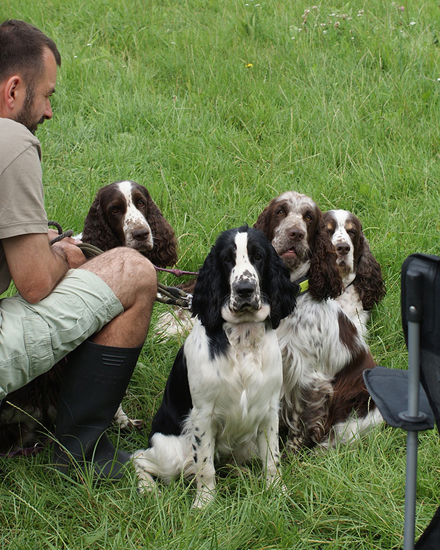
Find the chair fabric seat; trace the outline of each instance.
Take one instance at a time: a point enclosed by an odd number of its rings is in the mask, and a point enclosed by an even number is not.
[[[406,418],[401,414],[407,412],[408,408],[408,370],[394,369],[379,366],[372,369],[364,370],[364,379],[366,386],[376,405],[387,423],[394,428],[401,428],[407,431],[420,431],[433,429],[435,420],[433,412],[431,408],[425,391],[421,384],[419,395],[419,411],[423,414],[421,419],[411,420]]]

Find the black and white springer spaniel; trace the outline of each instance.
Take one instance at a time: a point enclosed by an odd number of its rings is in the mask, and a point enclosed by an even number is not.
[[[81,238],[84,243],[92,244],[104,251],[120,246],[126,246],[137,249],[159,267],[173,266],[177,260],[177,240],[172,228],[152,199],[147,189],[134,181],[120,181],[107,185],[99,190],[86,217]],[[46,437],[53,430],[57,412],[57,404],[65,358],[47,372],[4,398],[0,407],[0,454],[12,453],[18,449],[29,448]],[[128,428],[141,422],[130,420],[120,406],[114,418],[122,428]]]
[[[343,292],[336,299],[343,310],[350,318],[363,335],[367,337],[367,324],[370,318],[373,307],[380,302],[386,293],[384,282],[379,264],[373,255],[367,240],[363,232],[360,220],[351,212],[344,210],[331,210],[324,213],[324,222],[337,254],[337,264],[342,278]]]
[[[372,368],[375,364],[365,340],[356,326],[342,310],[336,300],[342,291],[342,282],[337,263],[337,256],[324,223],[321,211],[310,197],[294,192],[286,192],[271,201],[260,215],[255,226],[265,233],[290,271],[291,281],[302,281],[307,290],[297,298],[297,306],[289,316],[281,322],[277,332],[283,360],[283,396],[281,406],[282,423],[287,430],[286,450],[296,451],[304,447],[322,446],[326,447],[336,442],[345,443],[354,440],[359,434],[382,421],[381,415],[367,392],[362,375],[363,369]]]
[[[203,264],[195,286],[192,307],[196,319],[194,327],[177,356],[167,382],[162,403],[153,420],[148,449],[134,453],[134,463],[139,479],[139,487],[142,492],[152,490],[156,476],[167,482],[182,473],[186,478],[195,476],[197,491],[193,506],[201,507],[214,498],[215,482],[214,456],[232,456],[240,464],[255,454],[262,460],[268,485],[278,479],[277,467],[279,462],[278,431],[279,401],[282,384],[282,360],[275,330],[282,319],[293,311],[298,286],[290,281],[288,271],[265,236],[259,231],[245,226],[222,233]]]

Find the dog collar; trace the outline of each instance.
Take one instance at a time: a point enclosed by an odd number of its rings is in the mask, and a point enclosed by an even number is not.
[[[299,285],[299,290],[297,296],[298,296],[305,293],[309,290],[309,282],[307,277],[301,277],[301,278],[295,281],[294,282]]]

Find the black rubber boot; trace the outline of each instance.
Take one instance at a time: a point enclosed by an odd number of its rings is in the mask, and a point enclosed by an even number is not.
[[[73,460],[82,465],[93,462],[95,473],[98,477],[114,480],[119,479],[124,475],[124,465],[130,460],[130,454],[117,450],[104,432],[110,424],[126,390],[142,348],[124,348],[108,347],[86,341],[68,355],[68,364],[64,372],[58,405],[53,461],[57,469],[67,473]]]

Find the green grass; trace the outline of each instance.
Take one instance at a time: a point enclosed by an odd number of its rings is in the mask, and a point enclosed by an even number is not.
[[[400,326],[400,265],[411,252],[439,254],[440,108],[440,9],[434,1],[357,0],[310,3],[304,0],[223,1],[179,0],[19,0],[2,0],[0,18],[22,18],[38,26],[56,41],[63,58],[53,103],[55,117],[37,132],[43,147],[43,167],[47,216],[78,232],[98,187],[119,179],[132,179],[146,185],[179,236],[179,268],[197,270],[219,231],[247,222],[252,225],[270,199],[289,188],[311,195],[322,209],[347,208],[358,215],[385,275],[388,293],[373,315],[370,344],[377,363],[401,369],[408,361]],[[288,495],[264,492],[257,465],[250,475],[221,472],[216,502],[201,512],[190,511],[194,488],[179,480],[162,490],[162,495],[138,496],[134,474],[116,485],[97,485],[88,477],[61,479],[51,471],[49,448],[35,457],[0,460],[0,539],[2,547],[25,549],[109,549],[154,548],[349,550],[398,548],[402,546],[405,460],[405,433],[383,427],[357,445],[323,454],[305,454],[287,459],[282,468]],[[146,419],[146,431],[119,438],[121,448],[132,450],[145,446],[150,421],[159,403],[166,378],[181,341],[164,342],[154,335],[154,322],[166,306],[157,304],[150,332],[123,407],[134,417]],[[431,432],[420,435],[417,514],[417,536],[425,527],[439,503],[438,433]],[[173,282],[172,276],[160,276],[164,282]]]

